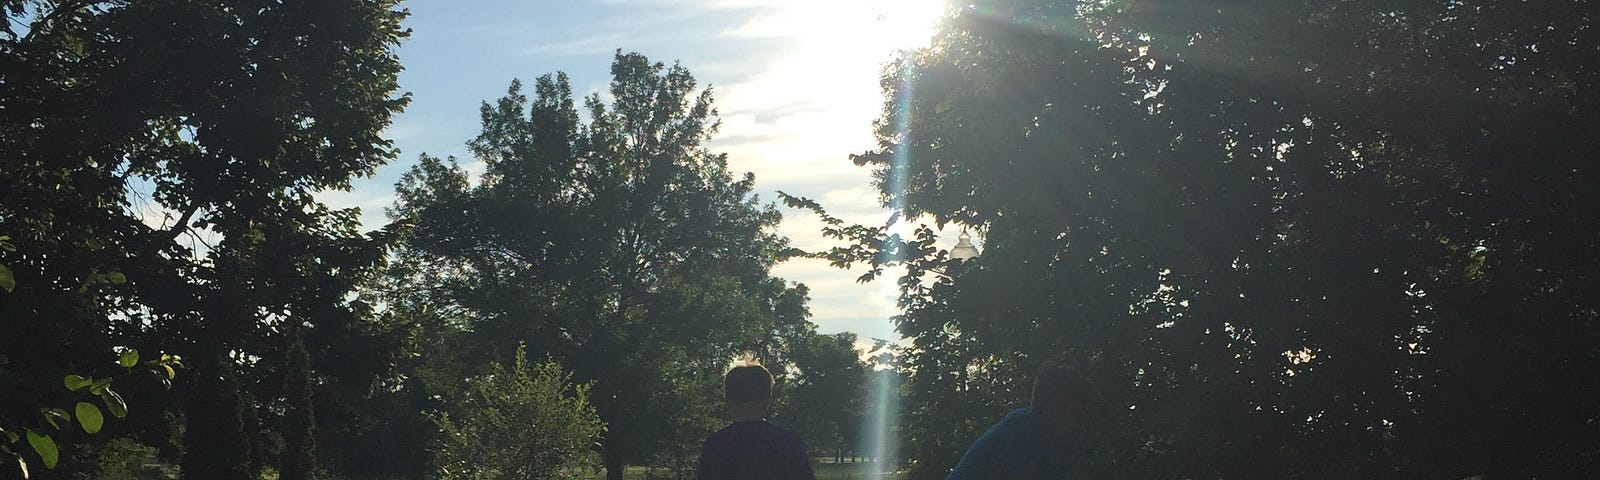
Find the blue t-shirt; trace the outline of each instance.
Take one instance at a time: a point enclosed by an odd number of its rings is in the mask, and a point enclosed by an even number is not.
[[[792,430],[761,420],[735,422],[707,437],[699,459],[698,480],[814,480],[809,458],[800,437]]]
[[[1071,456],[1066,448],[1058,442],[1052,442],[1046,435],[1044,419],[1038,412],[1025,408],[1012,411],[989,429],[970,446],[960,462],[945,480],[985,480],[1019,478],[1044,480],[1064,478],[1067,474]]]

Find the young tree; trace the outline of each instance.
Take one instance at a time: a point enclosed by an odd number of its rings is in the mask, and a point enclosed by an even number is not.
[[[584,477],[598,465],[598,456],[592,447],[605,428],[588,399],[589,384],[571,384],[571,375],[551,360],[529,365],[523,348],[518,347],[510,364],[495,363],[488,374],[469,380],[468,391],[445,413],[434,418],[442,432],[434,452],[439,478],[473,480],[489,479],[524,480],[553,478]]]
[[[286,367],[283,373],[286,381],[285,394],[287,409],[283,416],[283,426],[280,430],[286,442],[278,464],[279,477],[283,480],[310,480],[317,473],[316,424],[315,410],[312,396],[314,388],[310,355],[301,339],[291,340],[286,355]]]

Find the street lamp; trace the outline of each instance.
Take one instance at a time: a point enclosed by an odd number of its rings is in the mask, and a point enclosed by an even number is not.
[[[971,243],[971,237],[964,228],[958,237],[958,243],[950,250],[949,259],[964,261],[977,257],[979,253],[978,249]]]

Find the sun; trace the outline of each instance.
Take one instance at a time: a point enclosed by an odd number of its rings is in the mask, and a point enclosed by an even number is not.
[[[794,27],[803,31],[799,36],[813,45],[837,54],[868,56],[882,56],[898,50],[913,49],[926,46],[944,10],[945,0],[821,0],[793,10],[794,15],[789,19]]]
[[[877,147],[874,124],[884,116],[886,101],[881,81],[886,67],[896,61],[898,53],[927,47],[945,13],[948,0],[722,0],[744,2],[769,8],[722,34],[733,41],[757,40],[783,46],[760,58],[758,72],[719,89],[719,101],[724,107],[720,134],[728,138],[760,139],[720,144],[737,168],[744,168],[781,189],[813,195],[834,205],[852,205],[840,215],[853,223],[880,224],[889,218],[889,211],[878,208],[870,170],[852,165],[847,156]],[[854,289],[856,272],[818,273],[818,264],[794,261],[779,265],[773,274],[790,278],[807,278],[810,285],[832,285],[839,279],[845,287],[818,287],[818,318],[872,318],[881,324],[851,326],[891,339],[896,335],[887,319],[897,313],[894,282],[882,282],[883,289],[864,292]],[[778,232],[810,247],[826,248],[828,242],[817,234],[820,227],[799,216],[781,223]]]
[[[894,61],[899,52],[927,47],[944,12],[946,0],[817,0],[810,2],[794,2],[784,18],[787,27],[793,30],[797,48],[788,60],[805,72],[804,81],[830,97],[825,108],[838,114],[839,121],[851,116],[850,121],[834,124],[826,130],[848,126],[857,129],[864,124],[854,121],[864,114],[866,123],[875,118],[882,103],[878,79],[886,65]]]
[[[894,49],[907,49],[925,47],[933,33],[938,21],[944,13],[945,2],[941,0],[874,0],[863,3],[873,16],[873,21],[877,26],[876,43],[883,47]]]

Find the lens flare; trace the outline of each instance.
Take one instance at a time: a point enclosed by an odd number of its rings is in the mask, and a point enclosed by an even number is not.
[[[868,423],[864,445],[868,447],[867,457],[874,459],[878,472],[892,471],[897,466],[897,458],[898,439],[893,427],[898,414],[899,396],[893,372],[881,371],[875,373],[870,387],[872,391],[870,410],[865,418]]]
[[[900,405],[898,388],[894,371],[875,371],[869,386],[871,390],[868,414],[864,416],[866,456],[874,460],[877,471],[874,477],[886,470],[892,472],[897,466],[898,439],[894,427]],[[904,70],[900,74],[901,82],[896,90],[891,120],[897,138],[886,177],[885,187],[890,194],[890,232],[902,230],[910,223],[904,216],[906,208],[904,197],[908,170],[908,154],[910,139],[909,123],[914,86]],[[892,297],[898,295],[896,282],[881,282],[886,294]],[[887,311],[885,317],[893,316],[896,312]],[[892,258],[891,261],[901,261],[905,258]],[[884,370],[888,365],[878,365]],[[908,65],[900,65],[905,70]],[[895,255],[904,255],[895,251]]]

